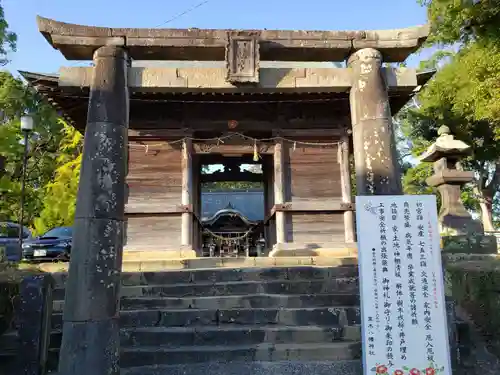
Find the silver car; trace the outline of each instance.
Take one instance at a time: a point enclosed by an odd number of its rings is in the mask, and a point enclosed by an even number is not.
[[[0,222],[0,260],[5,260],[9,261],[14,262],[20,261],[22,252],[19,239],[19,225],[15,223],[9,222]],[[22,231],[23,235],[23,241],[32,239],[32,234],[28,228],[23,227]]]

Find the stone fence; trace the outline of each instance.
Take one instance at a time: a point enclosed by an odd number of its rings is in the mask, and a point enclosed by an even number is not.
[[[16,281],[17,296],[14,297],[14,301],[10,301],[14,306],[14,320],[5,332],[0,333],[0,348],[8,348],[8,353],[2,353],[6,356],[0,362],[0,373],[10,374],[37,375],[46,375],[50,338],[52,307],[53,301],[52,294],[54,287],[54,280],[50,273],[42,273],[44,274],[26,275],[20,281]]]

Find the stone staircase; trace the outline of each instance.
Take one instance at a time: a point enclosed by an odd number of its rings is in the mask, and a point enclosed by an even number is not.
[[[293,374],[297,373],[334,374],[361,374],[360,316],[357,265],[353,262],[336,259],[321,265],[264,266],[254,267],[196,269],[123,273],[120,321],[121,327],[121,359],[122,375],[197,374]],[[51,336],[50,367],[56,371],[61,337],[64,275],[60,274],[57,278],[58,287],[54,292],[53,332]]]

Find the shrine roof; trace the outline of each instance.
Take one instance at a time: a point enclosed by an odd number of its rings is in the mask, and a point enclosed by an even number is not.
[[[264,220],[265,216],[264,209],[264,191],[260,190],[245,190],[240,191],[236,190],[214,191],[201,191],[202,220],[209,223],[215,222],[219,216],[225,213],[236,212],[242,214],[247,222],[247,224],[253,224],[260,220]],[[233,210],[228,210],[229,205]],[[249,223],[248,220],[253,222]]]
[[[38,16],[37,21],[39,30],[53,47],[58,50],[69,60],[92,60],[94,51],[102,45],[113,45],[126,47],[133,60],[225,60],[225,50],[229,40],[229,34],[255,35],[259,40],[261,60],[303,61],[345,61],[354,51],[365,48],[375,48],[381,52],[385,62],[402,62],[422,45],[429,33],[428,25],[389,30],[327,31],[281,30],[248,30],[200,29],[112,28],[80,25],[61,22]]]
[[[316,91],[312,92],[297,91],[221,92],[195,91],[184,89],[178,91],[158,92],[132,90],[130,95],[130,129],[147,129],[160,126],[167,128],[178,129],[186,127],[186,120],[211,128],[213,124],[227,124],[228,118],[242,122],[246,121],[261,122],[263,129],[283,118],[288,118],[289,122],[303,123],[306,127],[316,121],[332,124],[336,122],[342,125],[350,122],[349,92]],[[19,72],[48,102],[52,104],[67,121],[81,131],[85,130],[89,93],[89,87],[79,87],[65,88],[60,86],[60,78],[58,74],[45,74],[21,71]],[[433,75],[433,70],[416,74],[416,88],[411,86],[389,90],[389,99],[392,113],[396,114],[409,100]]]

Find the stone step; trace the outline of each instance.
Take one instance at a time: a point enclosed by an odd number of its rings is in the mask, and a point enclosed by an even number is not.
[[[146,310],[124,311],[120,312],[120,327],[124,328],[135,327],[175,327],[231,324],[256,325],[287,325],[291,326],[310,325],[326,326],[337,325],[359,325],[361,320],[359,307],[349,307],[311,308],[286,309],[266,308],[255,309],[203,310],[186,309],[180,310]],[[62,314],[52,314],[52,329],[62,329]]]
[[[287,280],[261,281],[235,282],[214,283],[210,282],[205,283],[165,285],[131,286],[122,288],[121,293],[121,297],[167,297],[210,296],[244,295],[255,294],[329,294],[333,293],[346,294],[359,294],[359,285],[357,277],[349,277],[324,280],[314,280],[310,281],[304,280],[293,281]],[[64,289],[55,289],[53,295],[55,301],[64,299]]]
[[[197,346],[174,348],[145,347],[137,348],[121,348],[120,368],[156,365],[209,362],[258,361],[336,361],[361,359],[361,342],[334,342],[336,343],[304,344],[279,344],[269,343],[254,345],[222,346]]]
[[[198,375],[217,374],[212,370],[217,369],[221,371],[218,375],[236,374],[241,375],[260,374],[262,373],[246,372],[251,369],[258,369],[252,365],[266,362],[270,364],[266,368],[281,369],[286,372],[272,372],[273,375],[288,373],[296,373],[293,367],[286,371],[286,366],[296,366],[303,371],[309,371],[315,375],[325,373],[328,368],[331,372],[327,375],[338,374],[346,374],[361,375],[361,342],[338,342],[326,344],[260,344],[255,346],[247,345],[228,347],[211,346],[171,348],[146,347],[140,348],[122,348],[120,358],[120,375],[160,375],[167,374]],[[59,349],[50,349],[48,361],[51,371],[57,369]],[[238,373],[234,372],[238,368],[242,370]],[[181,369],[187,372],[176,372]],[[272,366],[274,361],[278,366]],[[183,367],[176,368],[176,364]]]
[[[186,297],[182,298],[168,297],[153,298],[149,297],[130,297],[122,298],[121,303],[121,310],[160,309],[227,309],[250,308],[294,308],[317,307],[352,306],[359,306],[360,301],[359,295],[343,294],[305,294],[301,295],[267,294],[253,294],[255,295],[235,296],[230,296]]]
[[[19,337],[18,332],[12,329],[7,330],[9,331],[0,334],[0,355],[9,356],[7,355],[16,354],[20,341]]]
[[[19,364],[19,350],[20,342],[19,337],[17,331],[13,330],[9,330],[0,335],[0,374],[5,375],[15,374],[19,373],[16,368]]]
[[[181,283],[203,283],[210,282],[214,283],[223,282],[250,281],[275,280],[315,280],[328,279],[340,277],[356,277],[358,273],[357,265],[343,265],[334,267],[326,266],[306,266],[284,267],[260,267],[227,269],[229,268],[216,268],[208,269],[161,271],[155,272],[126,272],[122,273],[122,286],[128,286],[151,285],[169,285]],[[67,273],[53,273],[56,288],[63,288],[67,279]]]
[[[226,345],[230,346],[237,345],[252,345],[266,343],[326,343],[345,340],[350,341],[361,341],[361,331],[360,326],[326,326],[322,327],[310,326],[241,326],[223,325],[221,326],[189,327],[154,327],[121,329],[120,334],[120,347],[127,347],[154,346],[168,348],[177,348],[181,346]],[[51,348],[59,348],[61,344],[62,330],[52,332],[50,343]]]
[[[320,327],[300,326],[296,327],[276,326],[243,326],[227,326],[198,327],[194,329],[186,327],[178,327],[165,329],[156,327],[124,330],[121,342],[123,347],[151,347],[151,346],[176,348],[182,346],[224,346],[247,345],[266,344],[270,343],[279,344],[293,343],[298,344],[329,343],[343,340],[344,331],[341,326]]]
[[[251,294],[243,296],[219,296],[197,297],[122,297],[120,305],[121,311],[149,309],[227,309],[250,308],[290,308],[313,307],[357,306],[361,303],[359,295],[349,294],[306,294],[302,295],[266,294]],[[64,307],[64,300],[59,300],[53,302],[53,312],[62,312]]]
[[[243,362],[236,361],[229,363],[212,362],[174,365],[152,366],[148,366],[134,367],[121,370],[121,375],[229,375],[302,375],[306,374],[323,375],[333,375],[337,374],[348,375],[362,375],[363,373],[361,360],[350,360],[346,361],[283,361],[269,362],[265,361]]]
[[[205,283],[209,281],[213,283],[225,282],[250,281],[295,280],[316,280],[329,279],[341,277],[356,277],[358,273],[357,265],[348,265],[346,266],[329,267],[309,266],[283,267],[270,267],[264,268],[260,267],[250,268],[222,269],[204,269],[180,271],[158,272],[124,273],[122,277],[122,285],[130,286],[145,285],[170,285],[178,283]]]
[[[357,256],[345,253],[334,256],[306,257],[296,256],[292,256],[244,258],[207,258],[185,259],[169,259],[127,260],[123,261],[122,268],[122,272],[150,272],[170,270],[204,269],[217,268],[239,268],[285,266],[287,267],[300,266],[330,266],[357,265]],[[57,262],[59,263],[43,263],[38,266],[41,271],[52,273],[64,273],[68,271],[69,263]]]
[[[308,258],[337,257],[348,257],[357,255],[357,245],[354,243],[346,244],[348,243],[316,243],[314,248],[304,248],[304,245],[294,244],[281,244],[279,251],[272,251],[275,256],[252,258],[241,257],[237,260],[247,259],[251,260],[256,259],[263,259],[276,257],[285,258],[300,258],[304,259]],[[153,261],[155,262],[167,260],[182,260],[189,261],[207,258],[197,258],[195,253],[192,250],[184,251],[180,249],[158,250],[149,249],[147,250],[133,250],[125,248],[123,254],[123,262],[140,261]],[[228,261],[235,258],[211,258],[214,259],[222,259]]]

